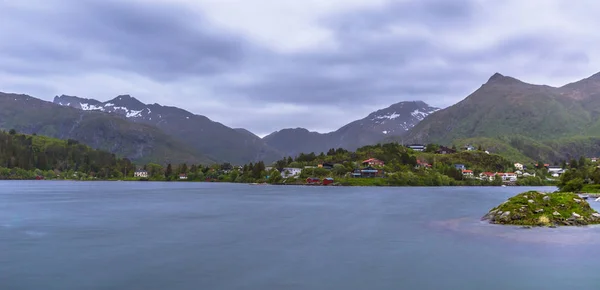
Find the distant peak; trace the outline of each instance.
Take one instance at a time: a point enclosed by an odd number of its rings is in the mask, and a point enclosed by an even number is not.
[[[506,77],[505,76],[497,72],[491,76],[488,81],[489,82],[496,80],[502,79]]]

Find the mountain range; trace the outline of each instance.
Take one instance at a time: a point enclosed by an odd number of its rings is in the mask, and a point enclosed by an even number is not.
[[[321,152],[326,152],[331,148],[343,148],[349,150],[353,150],[362,146],[375,144],[382,140],[387,136],[393,136],[404,135],[409,130],[429,115],[439,110],[421,101],[408,101],[394,104],[386,108],[373,112],[364,118],[350,123],[333,132],[322,134],[323,133],[311,132],[305,128],[285,129],[281,130],[268,135],[263,138],[266,144],[282,152],[287,156],[295,156],[300,153]]]
[[[408,143],[430,143],[462,145],[476,143],[497,152],[519,159],[558,160],[580,155],[600,155],[600,73],[561,87],[529,84],[514,78],[496,73],[484,84],[464,99],[452,106],[442,109],[433,107],[421,101],[400,102],[372,113],[362,119],[354,121],[332,132],[326,133],[312,132],[303,128],[291,128],[279,130],[262,138],[243,128],[231,128],[201,115],[194,114],[180,108],[144,103],[129,95],[122,95],[105,102],[92,99],[64,95],[56,96],[51,103],[25,95],[0,93],[0,128],[16,129],[25,133],[36,133],[64,139],[76,139],[95,148],[103,149],[135,161],[219,163],[226,162],[237,164],[260,161],[270,162],[286,156],[295,156],[300,153],[325,152],[333,147],[352,150],[365,145],[393,141]]]

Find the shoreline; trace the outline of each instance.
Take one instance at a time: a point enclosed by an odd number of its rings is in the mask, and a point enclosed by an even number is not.
[[[267,185],[272,186],[296,186],[319,187],[400,187],[475,187],[557,187],[554,185],[518,185],[514,184],[508,185],[467,185],[463,184],[457,185],[383,185],[379,184],[375,185],[356,185],[330,184],[326,185],[318,184],[281,183],[241,183],[221,181],[201,181],[179,180],[130,180],[98,179],[85,180],[69,179],[40,179],[42,180],[34,179],[0,179],[0,181],[34,181],[43,182],[54,181],[77,182],[157,182],[180,183],[212,183],[241,184],[256,186],[263,186]],[[590,198],[595,198],[600,197],[600,193],[579,193],[583,195],[589,195]]]

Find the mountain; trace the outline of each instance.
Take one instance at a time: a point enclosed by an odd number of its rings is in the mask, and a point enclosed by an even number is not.
[[[326,152],[331,148],[344,148],[350,150],[354,150],[362,146],[376,144],[388,135],[401,135],[421,121],[430,114],[440,109],[432,107],[422,101],[398,102],[386,108],[372,113],[363,119],[352,122],[333,132],[323,134],[316,132],[311,132],[304,128],[284,129],[273,133],[263,138],[266,144],[274,148],[288,156],[294,156],[300,153],[316,152],[314,153]]]
[[[103,102],[96,100],[63,95],[54,97],[54,103],[63,106],[70,107],[85,111],[102,112],[120,116],[132,122],[154,126],[158,128],[170,136],[180,141],[199,152],[201,152],[212,159],[221,162],[227,162],[238,164],[262,160],[268,162],[278,159],[283,155],[266,145],[264,141],[248,131],[242,131],[230,128],[201,115],[196,115],[180,108],[164,106],[157,104],[145,104],[130,95],[121,95],[109,101]]]
[[[214,163],[214,161],[200,154],[195,150],[167,135],[155,127],[131,122],[119,116],[96,112],[83,111],[68,107],[61,106],[25,95],[0,93],[0,127],[6,130],[13,129],[23,133],[44,135],[62,139],[73,139],[97,149],[101,149],[140,163],[150,162],[169,162],[178,163],[182,162],[195,163]]]
[[[459,139],[478,137],[492,137],[518,135],[538,140],[551,140],[582,135],[589,136],[600,136],[600,89],[600,77],[596,75],[590,78],[558,88],[544,85],[535,85],[526,83],[519,80],[496,73],[482,86],[463,100],[452,106],[434,113],[411,129],[403,139],[408,142],[430,142],[448,144]]]

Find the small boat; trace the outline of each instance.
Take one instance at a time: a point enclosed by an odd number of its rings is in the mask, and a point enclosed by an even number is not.
[[[600,202],[600,197],[599,197],[595,199],[596,202]]]
[[[508,187],[506,185],[502,185],[502,187]]]

